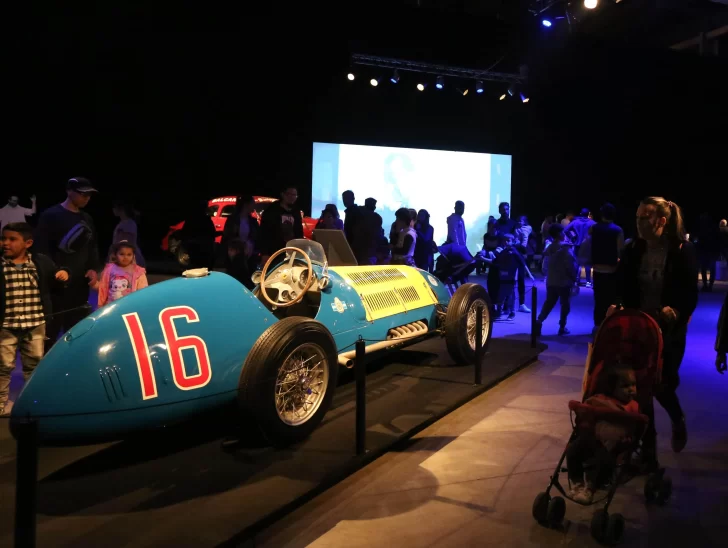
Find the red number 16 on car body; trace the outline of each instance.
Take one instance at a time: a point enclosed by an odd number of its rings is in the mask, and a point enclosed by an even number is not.
[[[198,336],[191,335],[179,337],[175,325],[175,320],[184,319],[189,323],[199,322],[199,316],[195,310],[186,306],[176,306],[163,309],[159,315],[159,320],[170,362],[174,384],[181,390],[191,390],[203,387],[209,383],[212,376],[212,372],[209,355],[205,342]],[[139,315],[135,312],[123,315],[124,320],[132,345],[141,384],[142,396],[144,400],[158,397],[156,380],[149,348]],[[195,355],[198,366],[198,372],[193,375],[188,375],[186,370],[182,350],[194,350]]]

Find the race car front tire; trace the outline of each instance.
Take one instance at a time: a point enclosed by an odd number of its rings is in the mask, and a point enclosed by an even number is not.
[[[445,334],[447,349],[450,356],[457,364],[474,364],[476,360],[475,351],[475,312],[478,306],[482,307],[483,313],[482,351],[484,355],[487,350],[492,336],[493,318],[491,313],[492,305],[487,292],[480,284],[468,283],[460,286],[453,295],[448,306],[445,321]]]
[[[259,337],[245,360],[239,381],[238,398],[239,404],[255,418],[262,433],[271,444],[277,447],[285,447],[305,440],[320,423],[331,404],[338,377],[338,367],[336,345],[328,329],[321,323],[307,317],[288,317],[273,324]]]

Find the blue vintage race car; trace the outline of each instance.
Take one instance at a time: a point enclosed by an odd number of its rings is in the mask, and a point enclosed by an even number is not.
[[[116,440],[142,430],[158,428],[186,419],[205,410],[236,402],[253,416],[269,441],[278,446],[302,441],[319,424],[330,405],[337,382],[339,366],[352,367],[358,338],[367,340],[367,353],[413,344],[429,336],[444,336],[450,356],[459,363],[474,363],[476,309],[483,307],[482,346],[488,346],[492,330],[489,296],[479,284],[464,284],[451,296],[440,280],[419,269],[403,266],[336,266],[328,263],[321,243],[296,239],[274,255],[254,277],[257,287],[251,292],[229,275],[205,270],[186,272],[184,277],[159,283],[102,307],[69,330],[40,363],[12,409],[11,431],[21,419],[36,418],[41,443],[66,445]]]

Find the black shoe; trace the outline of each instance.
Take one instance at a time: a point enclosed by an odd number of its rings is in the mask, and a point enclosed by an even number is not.
[[[508,316],[507,319],[510,320],[514,320],[516,316],[515,312],[511,311]]]
[[[686,427],[685,418],[683,417],[679,422],[673,423],[672,428],[672,436],[671,445],[674,452],[678,453],[682,451],[686,445],[688,439],[688,435]]]
[[[570,334],[570,330],[569,330],[565,327],[561,327],[558,332],[558,335],[568,335]]]

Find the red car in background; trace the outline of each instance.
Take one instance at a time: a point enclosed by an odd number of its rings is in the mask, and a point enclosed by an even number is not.
[[[228,217],[232,215],[235,209],[236,196],[226,196],[212,199],[208,202],[207,215],[212,218],[217,234],[215,241],[218,245],[221,241],[223,230]],[[178,255],[180,239],[175,237],[177,232],[182,229],[184,225],[184,221],[170,227],[168,234],[163,239],[161,245],[162,250]],[[255,206],[252,216],[260,223],[262,214],[269,204],[278,201],[277,198],[254,196]],[[304,237],[310,239],[318,220],[304,215],[303,211],[301,211],[303,225]]]

